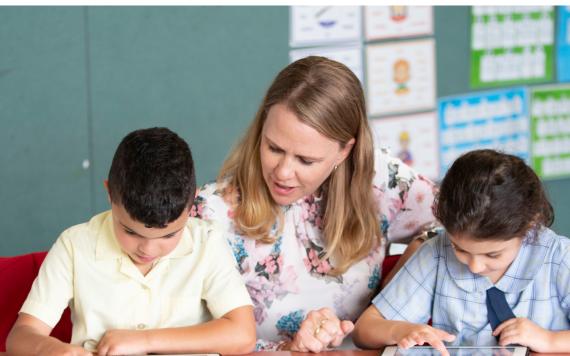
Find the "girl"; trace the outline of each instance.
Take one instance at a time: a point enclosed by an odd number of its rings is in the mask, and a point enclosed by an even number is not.
[[[517,344],[529,347],[536,352],[569,352],[570,345],[570,241],[548,229],[554,218],[553,211],[538,177],[520,158],[491,150],[480,150],[467,153],[456,160],[443,180],[433,212],[446,231],[423,244],[388,285],[374,298],[373,303],[359,319],[353,336],[356,344],[369,349],[392,343],[405,348],[428,343],[447,355],[444,342],[456,345],[477,345],[481,346]],[[425,325],[431,317],[433,327]]]

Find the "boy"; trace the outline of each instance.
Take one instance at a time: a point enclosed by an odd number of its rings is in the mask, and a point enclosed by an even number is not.
[[[92,351],[100,355],[195,352],[248,353],[255,345],[255,326],[250,299],[221,230],[206,222],[188,217],[195,194],[195,174],[191,153],[185,141],[166,128],[151,128],[132,132],[123,139],[114,156],[106,185],[112,209],[95,216],[89,222],[69,228],[57,240],[45,260],[7,340],[7,352],[17,354],[52,355],[90,355]],[[72,312],[73,329],[71,345],[48,336],[68,304]]]

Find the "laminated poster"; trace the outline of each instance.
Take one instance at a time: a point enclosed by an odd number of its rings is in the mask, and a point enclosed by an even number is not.
[[[437,116],[435,112],[424,113],[406,116],[390,117],[375,119],[370,121],[374,133],[375,143],[376,147],[388,148],[393,156],[400,158],[403,162],[414,168],[417,172],[435,181],[439,176],[438,142],[437,135]]]
[[[368,111],[371,116],[375,116],[397,113],[409,113],[414,111],[431,110],[435,108],[435,79],[434,40],[430,39],[380,44],[368,45],[366,51],[367,70],[366,74]]]
[[[471,86],[475,88],[543,82],[553,80],[554,24],[555,15],[553,6],[473,6],[471,17]]]
[[[361,6],[290,6],[290,47],[305,47],[309,46],[361,41],[361,17]]]
[[[336,47],[318,47],[294,50],[290,51],[290,61],[293,62],[299,59],[309,56],[314,55],[326,57],[344,64],[357,76],[359,80],[363,83],[363,66],[362,47],[359,45],[352,45],[354,46]]]
[[[527,98],[527,89],[520,87],[512,88],[444,98],[440,99],[438,107],[440,151],[441,167],[440,171],[443,176],[453,161],[463,153],[471,150],[488,148],[500,150],[507,153],[517,155],[529,163],[530,157],[529,150],[529,118]]]
[[[409,6],[399,5],[397,6],[367,6],[364,8],[365,14],[365,38],[369,41],[374,40],[425,35],[429,35],[433,34],[433,12],[431,6]]]
[[[570,176],[570,85],[565,85],[536,87],[531,90],[531,131],[532,153],[532,166],[536,173],[542,178],[558,178]]]
[[[565,82],[570,81],[570,7],[566,6],[559,6],[558,11],[557,47],[557,56],[556,60],[557,66],[557,73],[558,81]]]

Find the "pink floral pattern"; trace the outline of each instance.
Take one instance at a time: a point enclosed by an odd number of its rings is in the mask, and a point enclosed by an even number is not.
[[[258,335],[257,350],[274,350],[280,341],[290,339],[308,311],[328,307],[345,319],[355,320],[369,303],[379,282],[381,264],[384,258],[384,243],[371,251],[368,257],[356,263],[341,276],[333,277],[326,274],[334,265],[334,261],[323,259],[326,253],[322,236],[322,210],[321,199],[313,194],[281,209],[284,215],[282,232],[274,244],[263,244],[244,237],[235,229],[232,219],[237,194],[230,198],[221,193],[229,190],[226,184],[211,183],[201,188],[191,212],[195,216],[213,220],[223,225],[227,232],[228,241],[233,250],[238,266],[253,301]],[[398,159],[390,157],[386,151],[376,150],[374,187],[373,194],[378,204],[380,213],[378,217],[384,237],[391,241],[404,240],[414,234],[421,225],[434,219],[431,208],[435,191],[433,183],[416,173]]]

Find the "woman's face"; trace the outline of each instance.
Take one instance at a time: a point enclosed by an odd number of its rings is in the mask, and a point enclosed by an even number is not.
[[[324,136],[311,127],[300,122],[295,114],[288,109],[284,104],[276,104],[270,108],[262,132],[260,152],[262,171],[264,179],[273,199],[280,205],[288,205],[305,196],[315,192],[332,172],[335,166],[340,164],[348,155],[354,143],[354,139],[350,140],[348,144],[341,148],[340,143]]]

